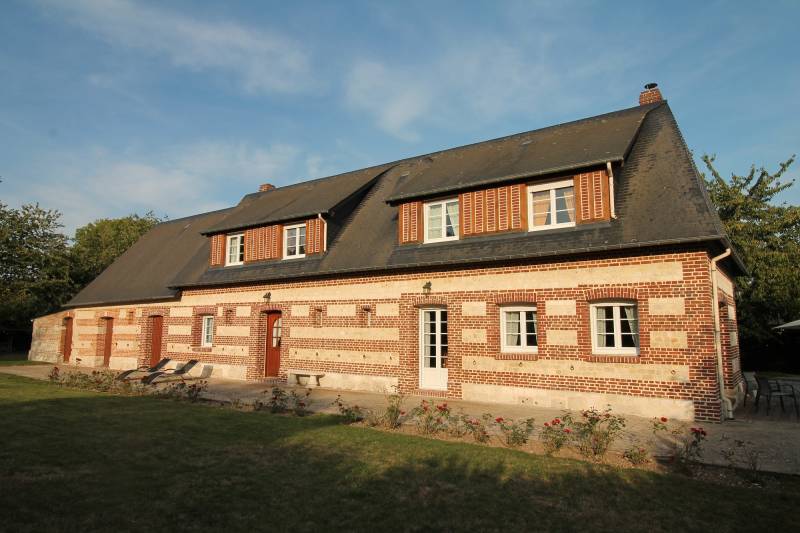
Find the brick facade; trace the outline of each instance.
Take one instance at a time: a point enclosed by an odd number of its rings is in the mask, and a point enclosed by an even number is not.
[[[36,319],[30,359],[62,362],[65,316],[74,320],[71,364],[101,366],[105,318],[115,319],[109,367],[121,369],[149,363],[152,315],[163,316],[162,355],[180,361],[195,359],[213,366],[215,376],[256,381],[264,376],[267,312],[282,312],[281,378],[292,368],[323,371],[322,385],[346,389],[381,390],[395,385],[406,394],[432,394],[419,389],[419,312],[429,306],[448,310],[449,345],[447,390],[436,393],[442,396],[480,401],[514,402],[573,409],[611,404],[617,411],[640,415],[719,420],[720,412],[713,333],[710,257],[706,250],[695,248],[606,255],[572,260],[517,262],[483,267],[432,269],[184,291],[179,299],[164,302],[74,309]],[[609,299],[632,301],[638,306],[640,349],[637,356],[602,356],[591,353],[590,303]],[[500,341],[500,309],[508,304],[529,304],[537,307],[539,339],[536,354],[501,353]],[[734,395],[741,383],[735,309],[731,281],[721,272],[717,300],[721,307],[725,388]],[[200,347],[200,317],[209,313],[216,317],[213,347]]]

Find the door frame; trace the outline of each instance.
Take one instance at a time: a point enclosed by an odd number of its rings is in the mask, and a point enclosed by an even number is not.
[[[423,307],[419,309],[418,324],[418,369],[419,389],[426,390],[438,390],[447,391],[449,378],[447,366],[442,367],[442,336],[441,325],[442,321],[441,312],[447,313],[446,307],[435,307]],[[425,351],[424,326],[425,312],[436,312],[436,322],[439,326],[436,335],[436,356],[437,362],[440,366],[435,369],[426,368],[424,365]],[[447,345],[449,348],[449,327],[448,330],[448,340]],[[449,360],[449,354],[447,354],[444,359]],[[449,319],[444,319],[449,324]]]
[[[280,370],[283,332],[282,317],[283,313],[279,310],[270,310],[263,313],[265,333],[264,338],[264,358],[263,377],[271,378],[278,377]],[[273,333],[274,325],[273,318],[280,321],[279,328],[280,329],[279,342],[275,348],[271,348],[273,341]],[[277,368],[272,375],[269,372],[270,365],[269,364],[271,350],[277,354]]]

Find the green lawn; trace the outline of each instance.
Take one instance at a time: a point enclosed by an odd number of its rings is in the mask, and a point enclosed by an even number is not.
[[[781,492],[759,489],[731,488],[675,476],[636,470],[623,470],[576,461],[546,458],[508,450],[424,439],[341,425],[336,417],[317,415],[303,419],[142,397],[121,397],[63,389],[46,383],[0,374],[0,531],[140,531],[201,530],[250,531],[254,529],[314,531],[338,530],[653,531],[683,531],[797,530],[800,484],[791,479]]]
[[[48,364],[43,362],[35,361],[29,361],[27,358],[27,353],[9,353],[7,354],[0,354],[0,366],[7,366],[30,365]]]

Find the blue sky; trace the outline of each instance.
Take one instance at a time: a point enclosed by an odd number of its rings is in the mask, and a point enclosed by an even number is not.
[[[263,182],[282,185],[634,106],[643,83],[657,81],[676,115],[689,145],[696,154],[715,153],[722,172],[746,172],[751,163],[772,167],[800,149],[800,64],[796,25],[800,17],[800,2],[556,2],[152,2],[133,0],[5,0],[0,23],[0,201],[14,206],[33,202],[62,211],[66,233],[94,219],[150,211],[172,218],[232,205]],[[800,185],[795,185],[781,200],[800,205]],[[796,164],[789,176],[800,175]]]

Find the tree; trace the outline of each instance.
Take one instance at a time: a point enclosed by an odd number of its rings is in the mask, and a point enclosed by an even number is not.
[[[0,330],[30,330],[31,318],[57,310],[72,294],[73,288],[69,267],[67,239],[61,232],[60,212],[40,208],[38,204],[24,205],[17,210],[0,203]]]
[[[740,344],[745,362],[763,369],[767,365],[786,369],[790,364],[797,368],[796,353],[790,352],[797,349],[797,335],[781,334],[773,329],[776,325],[800,318],[800,219],[800,206],[775,204],[776,195],[792,186],[795,180],[780,181],[795,160],[795,156],[780,164],[778,170],[772,173],[763,168],[752,166],[746,175],[732,174],[730,180],[724,180],[714,166],[715,157],[706,155],[702,159],[712,176],[706,182],[712,199],[729,237],[749,270],[749,275],[736,278],[736,291],[740,336]]]
[[[72,278],[77,287],[81,288],[93,280],[118,257],[137,241],[142,235],[162,220],[150,212],[143,216],[133,214],[122,218],[97,220],[77,229],[71,251],[72,265]]]

